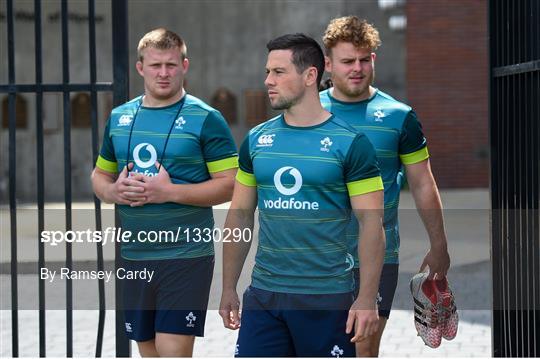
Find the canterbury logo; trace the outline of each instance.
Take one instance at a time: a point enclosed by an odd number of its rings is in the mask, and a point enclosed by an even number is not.
[[[272,145],[274,141],[275,134],[272,134],[268,135],[262,135],[258,137],[257,142],[258,143],[257,146],[272,146]]]
[[[129,126],[131,123],[133,119],[133,116],[129,115],[123,115],[119,118],[118,122],[118,126]]]

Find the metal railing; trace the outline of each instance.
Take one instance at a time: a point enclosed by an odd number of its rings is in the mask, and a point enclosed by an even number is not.
[[[16,95],[22,93],[34,93],[36,97],[36,163],[38,232],[36,238],[40,238],[40,234],[45,228],[44,212],[45,202],[44,147],[43,110],[43,94],[49,92],[62,92],[63,98],[64,185],[65,223],[66,231],[72,229],[71,144],[71,112],[70,93],[77,91],[90,92],[92,152],[94,164],[98,154],[98,105],[97,92],[112,92],[114,106],[126,101],[128,97],[128,63],[127,0],[113,0],[111,4],[113,55],[113,82],[97,82],[96,69],[96,39],[95,0],[88,0],[88,34],[90,83],[70,83],[70,75],[68,5],[68,0],[61,0],[62,83],[43,83],[42,32],[42,1],[34,0],[35,84],[19,84],[16,79],[15,44],[17,40],[14,28],[14,0],[6,0],[8,84],[0,84],[0,93],[8,93],[9,149],[9,211],[10,215],[11,273],[12,357],[19,357],[18,279],[17,222],[16,130]],[[40,278],[38,283],[39,319],[39,357],[46,357],[46,321],[45,280]],[[73,357],[73,290],[71,281],[66,281],[66,357]],[[95,352],[96,358],[101,356],[105,318],[105,292],[104,280],[99,280],[98,285],[99,314]],[[129,356],[129,347],[123,331],[123,322],[116,335],[117,356]],[[101,230],[101,210],[100,201],[94,196],[96,230]],[[38,270],[45,266],[45,254],[44,243],[38,240]],[[71,243],[66,243],[65,266],[71,270],[73,263]],[[104,270],[102,245],[97,244],[97,270]],[[117,318],[123,315],[117,312]]]
[[[493,353],[495,357],[540,357],[540,235],[539,225],[540,181],[540,44],[537,37],[540,32],[540,2],[536,0],[491,0],[489,4],[490,60],[490,125],[491,161],[492,244],[493,286]]]

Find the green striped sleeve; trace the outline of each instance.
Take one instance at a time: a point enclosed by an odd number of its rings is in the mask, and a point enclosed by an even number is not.
[[[224,171],[229,169],[238,168],[238,157],[236,156],[232,156],[234,157],[230,157],[223,159],[206,163],[208,170],[210,173],[214,173]]]
[[[383,182],[381,176],[374,177],[347,183],[348,193],[349,191],[349,197],[360,195],[381,190],[383,190]]]
[[[429,156],[427,146],[419,150],[408,154],[400,154],[400,158],[403,164],[408,165],[418,163],[425,160],[430,157]]]
[[[104,171],[112,173],[116,173],[118,172],[117,167],[117,162],[110,161],[104,158],[100,155],[99,155],[96,163],[96,167],[97,167]]]
[[[247,172],[245,172],[241,169],[239,169],[236,176],[236,180],[240,183],[246,186],[253,187],[257,186],[256,180],[254,174],[251,174]]]

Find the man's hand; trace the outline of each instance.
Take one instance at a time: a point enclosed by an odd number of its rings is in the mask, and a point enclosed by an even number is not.
[[[367,303],[359,298],[353,303],[350,309],[346,325],[346,333],[350,334],[353,329],[355,334],[351,341],[355,343],[364,340],[368,337],[376,333],[378,329],[379,319],[377,307],[375,303],[375,299],[373,299],[372,303]]]
[[[128,168],[131,170],[133,163],[130,163],[126,166],[125,166],[114,183],[109,188],[109,196],[112,200],[112,202],[118,204],[129,205],[135,202],[144,200],[142,193],[144,189],[140,187],[138,181],[128,177]]]
[[[138,200],[131,203],[131,207],[141,206],[150,203],[161,203],[170,202],[171,190],[170,188],[172,184],[170,177],[168,173],[163,166],[160,165],[156,160],[155,165],[159,172],[154,176],[146,176],[141,174],[137,174],[132,177],[138,187],[142,196],[140,196]]]
[[[234,330],[238,329],[240,326],[240,320],[239,307],[240,305],[239,298],[235,290],[224,290],[222,296],[221,300],[219,313],[222,318],[224,326],[229,329]]]
[[[445,277],[450,266],[450,258],[446,246],[443,246],[435,248],[432,247],[427,253],[424,259],[420,268],[420,272],[424,271],[425,267],[428,266],[429,268],[429,274],[428,279],[435,279],[439,280]]]

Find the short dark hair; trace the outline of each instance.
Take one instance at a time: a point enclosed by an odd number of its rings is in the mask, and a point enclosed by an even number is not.
[[[292,61],[298,73],[304,72],[307,68],[312,66],[316,68],[318,72],[317,77],[317,86],[319,86],[324,72],[324,54],[319,44],[312,38],[301,33],[296,33],[294,34],[287,34],[276,38],[268,42],[267,46],[268,52],[275,50],[292,50]]]

